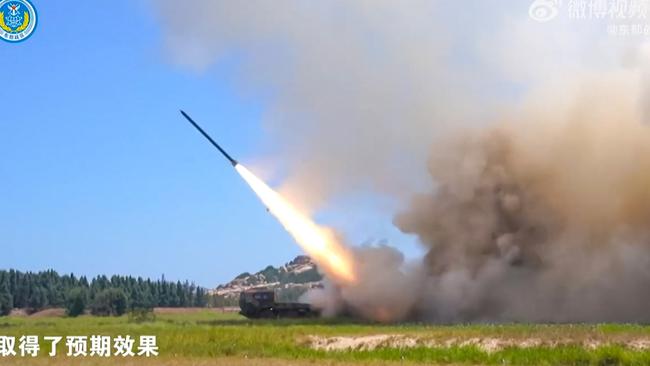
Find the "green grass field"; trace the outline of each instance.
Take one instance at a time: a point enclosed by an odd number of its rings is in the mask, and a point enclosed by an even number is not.
[[[42,353],[37,359],[16,357],[0,358],[2,365],[184,365],[312,365],[316,364],[349,365],[429,364],[452,365],[650,365],[650,326],[604,324],[600,325],[475,325],[434,326],[421,324],[388,325],[359,323],[342,320],[277,320],[251,321],[234,314],[204,311],[200,312],[157,315],[155,321],[142,323],[130,322],[128,317],[106,318],[85,316],[77,318],[51,317],[0,317],[0,335],[12,336],[31,335],[47,336],[88,335],[156,335],[161,356],[153,359],[137,358],[117,358],[101,359],[94,357],[75,359],[65,356],[66,348],[62,341],[58,347],[59,357],[49,358],[49,342],[42,342]]]

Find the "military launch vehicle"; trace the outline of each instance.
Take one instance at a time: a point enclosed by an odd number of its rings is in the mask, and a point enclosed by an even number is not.
[[[287,303],[275,301],[275,292],[270,289],[251,289],[240,292],[240,298],[239,302],[240,308],[240,314],[249,318],[255,319],[260,318],[296,318],[315,317],[319,315],[318,311],[312,308],[309,304],[301,303]]]

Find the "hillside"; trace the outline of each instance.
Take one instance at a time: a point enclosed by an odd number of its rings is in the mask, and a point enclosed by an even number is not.
[[[229,282],[225,284],[220,285],[215,289],[211,291],[212,294],[222,299],[225,304],[232,304],[237,301],[240,292],[252,288],[268,288],[275,289],[279,300],[282,301],[295,301],[307,290],[311,288],[320,287],[322,278],[315,263],[307,256],[301,255],[282,266],[276,268],[270,265],[264,269],[253,274],[246,272],[242,273]]]

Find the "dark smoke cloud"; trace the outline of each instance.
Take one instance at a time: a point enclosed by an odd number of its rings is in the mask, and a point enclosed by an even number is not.
[[[271,90],[273,96],[265,123],[279,149],[274,164],[284,162],[289,173],[284,191],[295,202],[311,209],[332,198],[368,191],[407,201],[393,219],[402,232],[416,236],[428,252],[422,260],[408,261],[395,249],[385,245],[355,248],[360,284],[351,287],[332,284],[308,297],[329,314],[348,312],[383,321],[416,318],[439,322],[474,321],[649,321],[650,255],[650,48],[645,38],[614,39],[606,36],[606,23],[558,19],[542,25],[529,19],[527,2],[363,1],[300,2],[189,0],[186,7],[192,9],[192,22],[178,15],[176,1],[156,2],[172,59],[199,70],[234,56],[242,60],[240,84],[249,90]]]
[[[361,284],[337,291],[348,310],[377,320],[424,319],[436,322],[497,321],[627,321],[650,321],[647,304],[650,299],[650,174],[650,127],[644,124],[644,85],[642,71],[629,70],[607,74],[583,75],[575,85],[565,84],[567,90],[542,97],[540,92],[508,116],[509,120],[484,129],[461,130],[434,143],[428,168],[435,188],[432,192],[416,195],[407,206],[395,216],[394,223],[403,232],[416,235],[429,250],[421,264],[408,266],[390,247],[358,248]],[[317,305],[321,296],[311,298]]]

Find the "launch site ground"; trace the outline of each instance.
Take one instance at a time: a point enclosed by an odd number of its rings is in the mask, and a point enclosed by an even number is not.
[[[161,355],[154,358],[130,357],[118,360],[120,365],[195,365],[199,366],[226,365],[242,366],[251,365],[277,366],[282,365],[409,365],[413,364],[444,365],[650,365],[650,326],[640,325],[605,324],[596,325],[578,324],[544,325],[540,324],[478,325],[377,324],[361,323],[345,319],[261,320],[252,321],[233,313],[203,310],[157,314],[155,320],[144,322],[132,322],[127,316],[112,318],[86,316],[71,318],[57,316],[55,311],[41,316],[15,316],[4,318],[0,323],[4,335],[19,337],[26,334],[53,335],[128,335],[156,334]],[[95,357],[75,358],[67,357],[65,345],[61,342],[57,348],[58,357],[50,358],[45,351],[35,358],[0,359],[1,365],[113,365],[117,360],[113,357],[104,359]],[[40,346],[49,352],[49,343]]]

